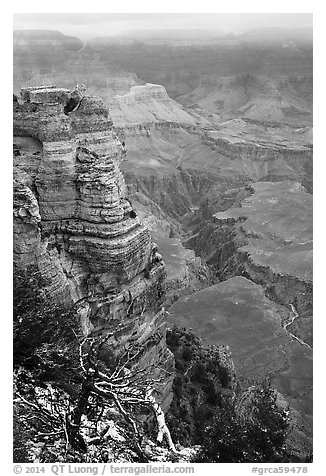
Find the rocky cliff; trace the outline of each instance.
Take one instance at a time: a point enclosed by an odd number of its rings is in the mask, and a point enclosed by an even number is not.
[[[48,288],[54,300],[62,302],[68,307],[75,306],[84,334],[99,334],[119,329],[119,341],[109,341],[110,346],[118,353],[127,341],[142,345],[146,341],[150,343],[142,357],[140,364],[144,366],[155,363],[158,376],[164,374],[164,380],[159,389],[164,408],[168,407],[171,397],[174,362],[172,355],[166,346],[162,301],[164,291],[165,267],[147,228],[140,223],[127,198],[125,182],[119,167],[124,155],[123,147],[112,130],[112,123],[102,100],[85,95],[81,90],[72,91],[51,86],[39,88],[33,87],[22,90],[21,99],[14,102],[14,262],[21,268],[35,263],[49,283]]]

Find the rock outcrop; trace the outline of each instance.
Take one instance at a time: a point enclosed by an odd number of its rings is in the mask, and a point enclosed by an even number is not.
[[[17,266],[24,267],[36,264],[49,283],[48,288],[54,300],[62,302],[68,307],[76,306],[84,333],[95,335],[119,329],[119,341],[110,341],[110,346],[117,352],[129,341],[140,345],[149,342],[143,355],[141,365],[155,364],[157,374],[165,377],[159,387],[163,408],[169,406],[173,376],[174,360],[165,343],[165,324],[163,316],[162,303],[164,292],[165,267],[147,228],[140,223],[127,198],[125,182],[119,167],[124,155],[124,149],[112,130],[112,123],[102,100],[79,92],[79,99],[71,106],[71,100],[76,97],[76,92],[52,86],[39,88],[22,89],[22,100],[14,102],[14,192],[14,260]]]

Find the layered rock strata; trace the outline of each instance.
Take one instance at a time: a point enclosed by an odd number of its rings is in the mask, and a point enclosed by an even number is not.
[[[240,120],[233,120],[222,124],[219,131],[205,131],[203,143],[212,147],[218,157],[216,167],[220,167],[220,173],[227,176],[231,174],[235,177],[237,176],[246,177],[250,180],[257,181],[269,181],[294,180],[302,183],[308,192],[312,192],[313,147],[309,128],[302,128],[302,132],[298,129],[288,128],[283,131],[274,127],[261,126]]]
[[[184,124],[188,126],[196,126],[196,121],[189,113],[185,111],[181,105],[171,99],[168,95],[164,87],[158,84],[148,84],[142,85],[132,86],[129,92],[122,96],[116,96],[110,104],[112,108],[112,118],[116,127],[123,127],[125,123],[126,125],[149,124],[161,124],[166,122],[173,123]]]
[[[142,356],[141,366],[155,364],[157,375],[164,376],[160,389],[163,399],[163,407],[168,407],[173,376],[173,358],[165,343],[165,325],[163,317],[162,302],[164,291],[165,267],[147,228],[140,223],[126,195],[126,187],[119,165],[124,156],[124,149],[112,130],[112,122],[102,100],[84,95],[71,111],[69,105],[72,97],[77,95],[68,90],[51,86],[23,90],[19,101],[14,102],[14,260],[17,265],[23,267],[36,264],[49,283],[49,290],[54,300],[62,302],[68,307],[75,306],[85,334],[96,334],[119,329],[118,340],[110,342],[110,346],[118,353],[126,343],[134,342],[138,346],[150,342]]]

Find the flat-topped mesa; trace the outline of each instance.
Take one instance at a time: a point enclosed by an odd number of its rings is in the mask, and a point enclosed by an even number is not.
[[[155,99],[162,100],[171,101],[171,99],[168,95],[164,86],[157,84],[153,84],[147,83],[144,85],[138,85],[132,86],[129,93],[124,96],[124,99],[127,101],[145,102],[149,99]]]
[[[43,275],[48,278],[51,295],[68,306],[76,304],[85,334],[91,332],[101,332],[127,322],[127,328],[123,331],[118,343],[111,345],[119,347],[132,336],[139,344],[152,335],[161,335],[154,352],[149,349],[144,358],[147,363],[157,362],[159,367],[172,372],[164,384],[165,407],[170,398],[169,390],[173,378],[173,359],[165,345],[165,325],[161,310],[164,291],[165,267],[147,228],[140,223],[126,195],[126,186],[119,165],[125,154],[124,148],[112,130],[112,123],[107,109],[101,99],[87,96],[84,87],[79,87],[73,92],[60,88],[46,86],[38,88],[25,88],[21,94],[21,100],[14,102],[14,153],[15,189],[16,197],[14,203],[14,261],[23,268],[35,263]]]
[[[124,128],[125,125],[134,125],[140,124],[151,127],[155,124],[163,124],[168,123],[172,125],[192,127],[196,126],[196,119],[183,109],[183,107],[169,97],[164,87],[160,85],[148,84],[142,85],[132,86],[127,94],[117,96],[110,101],[110,110],[112,119],[115,127]]]

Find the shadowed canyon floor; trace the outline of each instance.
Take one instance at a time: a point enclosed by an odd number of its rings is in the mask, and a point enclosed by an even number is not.
[[[220,279],[224,280],[237,275],[243,275],[262,286],[269,297],[279,303],[289,307],[294,306],[299,315],[288,327],[288,331],[292,332],[305,342],[312,346],[312,195],[308,194],[298,183],[285,181],[283,182],[258,182],[251,185],[252,194],[224,212],[214,214],[213,219],[196,228],[188,243],[195,251],[214,267]]]
[[[242,277],[236,277],[197,292],[189,296],[182,297],[170,308],[168,318],[170,322],[179,326],[190,328],[198,335],[204,338],[205,342],[213,344],[223,343],[230,346],[233,358],[241,383],[245,387],[269,375],[279,391],[283,394],[294,409],[299,413],[300,440],[301,444],[309,446],[309,441],[311,437],[312,409],[312,351],[289,336],[288,332],[282,328],[282,322],[290,317],[291,312],[283,306],[277,305],[265,297],[260,286]]]

